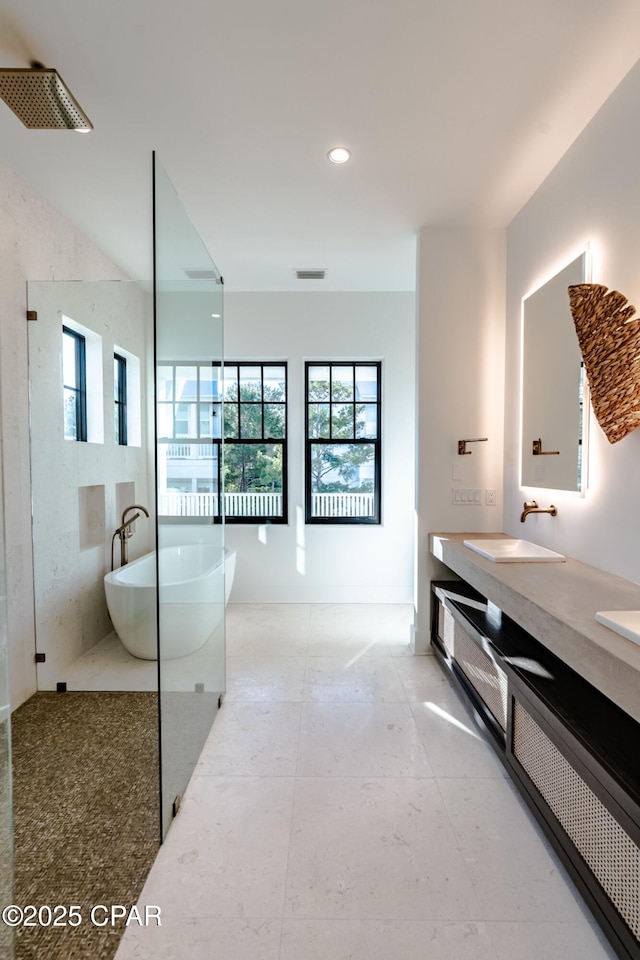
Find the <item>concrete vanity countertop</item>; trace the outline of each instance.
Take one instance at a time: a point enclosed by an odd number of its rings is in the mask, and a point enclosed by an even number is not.
[[[430,552],[459,577],[474,587],[545,646],[640,723],[640,647],[597,622],[594,615],[601,610],[640,610],[640,586],[567,557],[564,563],[496,563],[479,555],[464,545],[464,539],[511,539],[502,533],[469,533],[430,533]]]

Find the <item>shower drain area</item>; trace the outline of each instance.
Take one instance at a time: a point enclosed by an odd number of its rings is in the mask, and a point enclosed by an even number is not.
[[[55,926],[46,909],[35,925],[16,928],[15,953],[17,960],[108,960],[114,956],[125,928],[123,916],[111,922],[111,905],[135,906],[158,849],[159,835],[157,693],[47,693],[37,693],[12,714],[13,792],[15,871],[13,902],[22,907],[77,906],[81,923]],[[107,908],[95,915],[96,923],[90,921],[91,908],[97,904]]]

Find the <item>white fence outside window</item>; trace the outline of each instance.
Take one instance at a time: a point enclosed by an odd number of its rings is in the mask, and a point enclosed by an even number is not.
[[[374,512],[374,495],[370,493],[315,493],[312,498],[312,516],[335,518],[370,517]],[[210,517],[218,515],[218,493],[188,493],[169,491],[159,494],[159,512],[161,516],[184,517]],[[283,509],[283,494],[273,493],[226,493],[224,497],[225,515],[229,517],[281,517]]]
[[[343,518],[372,517],[374,513],[374,493],[349,493],[335,492],[333,493],[320,493],[312,494],[312,517]]]

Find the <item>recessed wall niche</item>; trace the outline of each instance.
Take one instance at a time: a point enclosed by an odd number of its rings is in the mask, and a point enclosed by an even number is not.
[[[105,485],[93,485],[78,487],[79,529],[79,546],[81,551],[103,545],[105,537]]]

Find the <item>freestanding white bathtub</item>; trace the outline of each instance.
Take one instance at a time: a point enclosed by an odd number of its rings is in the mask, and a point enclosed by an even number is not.
[[[160,635],[161,659],[173,659],[191,654],[203,646],[223,619],[224,607],[230,595],[235,569],[235,552],[225,549],[222,561],[219,549],[207,544],[161,547],[158,557],[160,581]],[[156,626],[156,555],[153,551],[104,576],[107,607],[116,632],[126,649],[135,657],[147,660],[157,660],[158,644]]]

